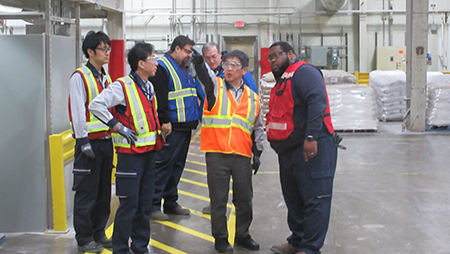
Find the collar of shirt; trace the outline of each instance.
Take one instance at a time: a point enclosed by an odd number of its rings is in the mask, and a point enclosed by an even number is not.
[[[95,78],[97,78],[101,75],[100,74],[106,75],[106,73],[103,67],[101,69],[101,73],[99,73],[97,69],[88,61],[86,65],[86,67],[88,67],[91,71]]]
[[[136,83],[137,84],[145,89],[147,89],[149,85],[150,82],[147,80],[146,82],[142,80],[142,78],[138,76],[135,72],[131,71],[130,74],[130,75],[132,78]]]
[[[184,71],[186,71],[188,69],[188,65],[183,65],[185,66],[179,65],[180,68]],[[170,54],[166,53],[166,55],[172,59],[175,63],[177,62]]]
[[[221,64],[214,70],[213,70],[216,76],[217,76],[223,73],[224,71],[224,70],[221,65]]]
[[[237,88],[236,88],[231,84],[225,80],[224,79],[227,90],[231,90],[230,89],[234,91],[243,90],[243,80],[241,80],[240,86]]]

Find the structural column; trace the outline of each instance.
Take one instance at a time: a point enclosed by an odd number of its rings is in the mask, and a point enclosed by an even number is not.
[[[125,54],[125,17],[123,12],[113,11],[108,11],[108,21],[107,25],[108,35],[110,37],[112,50],[111,52],[109,66],[108,70],[111,77],[114,82],[116,79],[126,75]],[[122,5],[119,9],[123,9],[123,1],[120,1]]]
[[[407,69],[406,73],[407,79],[407,84],[406,95],[408,114],[405,120],[406,128],[411,131],[422,132],[426,130],[426,121],[425,117],[426,107],[426,90],[427,54],[428,30],[428,12],[429,0],[407,0],[406,5],[407,18],[406,20],[407,28],[406,35]]]
[[[367,29],[367,14],[363,12],[367,9],[367,1],[365,0],[361,0],[359,1],[360,5],[360,10],[361,12],[359,16],[359,72],[369,72],[371,69],[369,61],[369,47]]]

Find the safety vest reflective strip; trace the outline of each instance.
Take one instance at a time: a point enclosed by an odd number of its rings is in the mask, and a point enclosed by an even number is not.
[[[202,120],[202,127],[219,128],[226,128],[232,126],[239,128],[247,133],[251,135],[251,131],[253,130],[254,122],[256,115],[256,103],[252,103],[252,98],[256,101],[255,94],[245,85],[244,88],[250,96],[248,96],[248,105],[250,105],[248,108],[247,119],[244,118],[236,114],[232,116],[230,112],[229,98],[226,87],[223,83],[223,81],[221,78],[218,85],[221,87],[222,93],[220,93],[221,97],[221,104],[218,105],[222,108],[219,109],[220,115],[203,115]]]
[[[177,110],[178,122],[185,122],[186,120],[186,114],[184,110],[185,108],[184,101],[184,97],[193,96],[197,97],[196,93],[196,89],[194,88],[188,87],[190,88],[183,89],[182,84],[178,75],[171,63],[166,57],[161,57],[160,60],[164,62],[170,74],[174,84],[174,91],[169,91],[168,99],[171,100],[176,100]]]
[[[83,74],[83,75],[86,82],[88,97],[89,99],[88,104],[100,93],[97,85],[97,81],[92,72],[87,66],[84,66],[77,69]],[[90,112],[89,113],[89,120],[85,121],[88,129],[88,133],[98,132],[102,131],[106,131],[109,130],[109,127],[100,121]],[[112,82],[110,77],[109,74],[106,75],[108,83],[109,84],[113,83]]]
[[[141,101],[139,96],[138,89],[137,85],[134,85],[134,81],[128,76],[123,78],[119,78],[118,80],[124,83],[125,92],[127,95],[128,100],[127,102],[134,120],[134,123],[132,123],[139,135],[136,137],[135,146],[138,147],[150,146],[156,144],[156,131],[150,131],[148,124],[148,120],[146,115]],[[130,145],[126,139],[119,134],[114,132],[112,134],[114,145],[122,147],[129,147]],[[144,132],[141,134],[138,132]]]

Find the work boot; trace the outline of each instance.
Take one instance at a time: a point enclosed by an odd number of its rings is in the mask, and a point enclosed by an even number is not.
[[[151,211],[150,214],[150,219],[152,220],[165,221],[169,220],[169,216],[163,213],[159,210],[155,211]]]
[[[97,243],[101,245],[105,248],[112,248],[112,240],[107,238],[106,236],[103,236],[101,239],[96,241]]]
[[[274,253],[281,254],[294,254],[300,251],[299,250],[299,249],[293,246],[288,242],[280,245],[275,245],[271,246],[270,250],[274,252]]]
[[[228,238],[216,238],[215,240],[215,244],[214,246],[215,250],[219,252],[220,253],[232,253],[233,251],[233,250],[227,239]]]
[[[254,250],[252,251],[259,250],[260,247],[258,243],[252,239],[250,235],[246,236],[248,237],[240,238],[235,237],[235,245],[239,245],[249,250]]]
[[[94,241],[91,242],[85,245],[79,246],[78,245],[78,250],[84,252],[95,253],[99,253],[103,251],[103,246],[99,244]]]
[[[209,205],[207,206],[202,209],[202,213],[205,214],[209,214],[210,216],[211,212],[211,205]]]
[[[178,205],[174,208],[169,210],[164,210],[164,213],[168,214],[183,215],[189,215],[190,213],[189,209],[182,208],[180,205]]]

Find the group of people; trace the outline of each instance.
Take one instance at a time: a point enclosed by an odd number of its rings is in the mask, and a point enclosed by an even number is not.
[[[110,39],[105,33],[90,31],[83,42],[82,49],[88,60],[86,65],[77,69],[70,78],[69,91],[69,112],[73,135],[76,140],[73,171],[74,179],[74,227],[79,250],[96,253],[111,247],[114,254],[149,253],[150,220],[169,220],[168,214],[189,215],[190,211],[178,204],[178,186],[185,164],[192,132],[201,120],[201,151],[205,152],[210,203],[202,212],[211,214],[211,230],[215,241],[214,248],[220,253],[231,253],[233,249],[228,241],[226,213],[230,179],[233,179],[233,203],[236,208],[236,227],[235,244],[250,250],[258,250],[261,246],[250,237],[249,228],[253,219],[252,202],[252,177],[259,169],[265,133],[260,110],[260,98],[248,68],[249,58],[243,51],[234,50],[222,55],[217,44],[210,42],[203,46],[202,55],[193,49],[195,42],[183,35],[174,38],[169,51],[162,57],[156,60],[153,45],[146,43],[137,43],[128,53],[127,57],[131,70],[130,74],[113,82],[102,66],[109,62],[111,47]],[[274,253],[319,253],[323,245],[329,222],[333,179],[336,165],[337,152],[324,82],[319,69],[298,60],[292,47],[287,42],[277,42],[270,47],[268,59],[277,82],[271,93],[269,107],[265,125],[268,139],[273,149],[278,152],[282,190],[288,209],[288,224],[292,233],[284,244],[271,246]],[[108,239],[104,231],[110,213],[111,181],[113,146],[117,152],[116,181],[116,196],[121,200],[115,216],[112,238]],[[187,68],[189,60],[195,68],[195,74]]]

